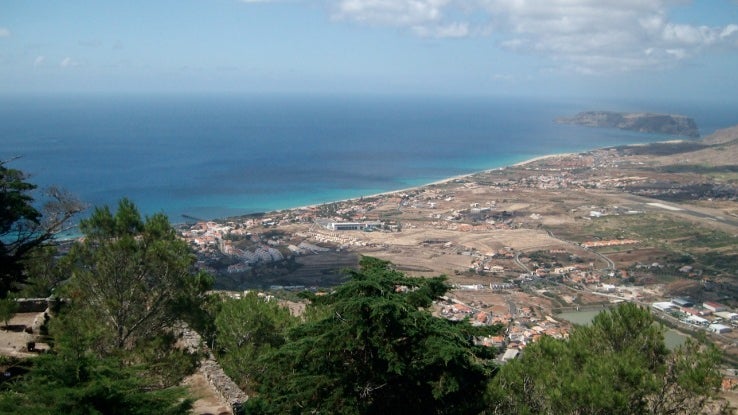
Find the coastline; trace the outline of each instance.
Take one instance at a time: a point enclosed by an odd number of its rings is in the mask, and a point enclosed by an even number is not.
[[[430,186],[446,184],[453,181],[464,179],[480,174],[512,167],[521,167],[536,162],[558,157],[570,157],[578,155],[585,155],[597,151],[613,147],[614,146],[605,146],[574,152],[569,152],[553,153],[531,157],[515,163],[479,170],[469,173],[452,176],[431,182],[414,186],[393,190],[354,197],[332,200],[324,202],[281,209],[276,209],[263,212],[258,212],[264,215],[294,211],[314,209],[320,206],[337,203],[344,203],[362,200],[366,198],[387,197],[400,193],[416,191]],[[683,142],[688,140],[678,138],[674,139],[647,142],[633,143],[625,144],[628,146],[641,147],[661,143],[674,143]],[[214,220],[221,220],[245,217],[254,214],[246,214],[213,219]]]
[[[320,203],[299,206],[262,212],[264,214],[269,214],[294,211],[314,209],[320,206],[337,203],[345,203],[355,201],[359,201],[365,198],[388,197],[395,194],[416,191],[430,186],[446,184],[454,181],[468,178],[480,174],[512,167],[520,167],[535,162],[557,157],[565,157],[583,154],[602,149],[603,148],[596,148],[576,153],[571,152],[559,153],[555,153],[532,157],[519,162],[472,172],[464,174],[452,176],[446,178],[423,184],[399,189],[342,199],[333,200]],[[245,217],[252,214],[240,215],[215,219],[216,220]],[[639,145],[648,145],[652,143],[642,143]]]
[[[556,100],[488,98],[481,100],[431,100],[414,97],[402,101],[391,97],[367,100],[356,97],[333,98],[318,102],[287,96],[277,101],[227,99],[208,101],[208,108],[224,115],[210,118],[198,110],[203,102],[194,96],[191,100],[150,100],[139,97],[122,100],[80,100],[80,111],[68,114],[56,124],[47,122],[64,107],[64,102],[31,101],[18,111],[23,117],[6,117],[6,128],[22,129],[32,119],[35,133],[28,137],[11,138],[0,146],[0,150],[13,154],[23,147],[23,158],[13,166],[33,175],[33,182],[40,187],[55,186],[68,190],[91,206],[114,206],[123,195],[134,201],[144,216],[163,212],[175,223],[192,223],[194,219],[213,220],[279,211],[386,194],[394,194],[465,177],[483,171],[524,164],[553,153],[584,152],[598,148],[664,140],[665,136],[555,124],[552,119],[580,109],[580,105]],[[718,118],[702,106],[687,106],[699,114],[710,114],[710,126],[733,125],[734,112],[720,112]],[[157,133],[146,127],[154,118],[161,128]],[[119,111],[121,102],[132,110],[124,116]]]

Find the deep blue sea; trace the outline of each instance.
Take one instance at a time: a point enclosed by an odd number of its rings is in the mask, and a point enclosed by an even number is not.
[[[507,165],[545,154],[577,151],[622,144],[662,140],[668,137],[554,124],[554,118],[590,109],[643,110],[658,112],[678,112],[695,118],[703,134],[738,123],[737,109],[714,105],[682,103],[610,103],[606,109],[586,102],[491,98],[304,96],[181,96],[0,97],[0,161],[19,156],[8,165],[31,174],[30,181],[42,187],[52,185],[63,187],[91,205],[114,205],[124,196],[133,200],[144,214],[165,212],[174,223],[183,221],[182,214],[203,218],[225,217],[326,202],[415,186],[453,176]]]

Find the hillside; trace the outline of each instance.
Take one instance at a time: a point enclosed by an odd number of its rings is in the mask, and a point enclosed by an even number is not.
[[[730,166],[736,166],[731,170],[735,171],[738,170],[736,156],[738,153],[738,126],[728,128],[720,130],[695,142],[687,141],[676,143],[672,143],[670,147],[674,149],[674,153],[654,158],[650,161],[655,164],[666,165],[676,165],[709,166],[713,169],[724,168],[730,169]],[[654,148],[657,146],[653,145],[649,148]]]
[[[646,133],[652,133],[672,135],[683,137],[696,138],[700,136],[696,122],[691,118],[682,115],[646,113],[628,113],[605,111],[584,111],[572,117],[563,117],[556,119],[556,123],[578,125],[602,128],[615,128]]]

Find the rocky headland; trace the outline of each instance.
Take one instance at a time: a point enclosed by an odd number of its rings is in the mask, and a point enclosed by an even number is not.
[[[556,119],[556,123],[567,124],[573,124],[591,127],[608,128],[615,128],[646,133],[653,133],[671,135],[682,137],[696,138],[700,136],[696,122],[691,118],[683,115],[648,113],[629,113],[606,111],[587,111],[579,113],[573,117],[563,117]]]

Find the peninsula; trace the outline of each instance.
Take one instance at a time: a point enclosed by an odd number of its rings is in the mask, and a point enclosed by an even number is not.
[[[696,122],[691,118],[683,115],[648,113],[627,113],[607,111],[587,111],[579,113],[573,117],[562,117],[555,119],[558,124],[573,124],[591,127],[610,128],[615,128],[646,133],[653,133],[673,135],[681,137],[696,138],[700,136]]]

